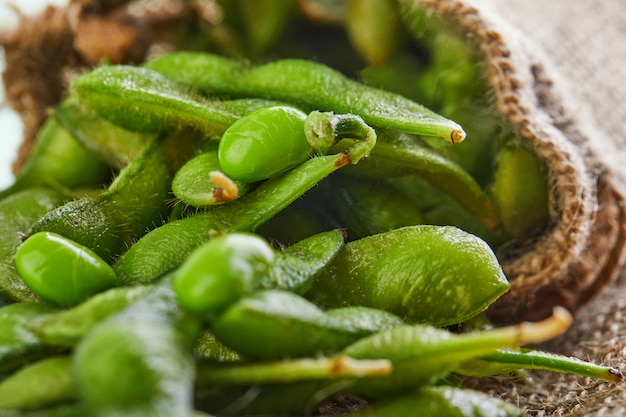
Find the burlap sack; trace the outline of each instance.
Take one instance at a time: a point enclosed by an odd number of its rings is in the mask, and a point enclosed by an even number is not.
[[[550,169],[552,224],[541,237],[512,253],[501,254],[503,265],[512,285],[511,291],[490,310],[491,315],[501,321],[539,318],[548,315],[554,305],[562,305],[578,313],[574,329],[548,346],[553,350],[621,368],[622,358],[626,356],[625,343],[620,335],[626,326],[622,311],[626,303],[620,299],[621,281],[614,281],[610,290],[589,304],[617,275],[623,261],[626,238],[625,175],[619,160],[624,148],[624,99],[623,69],[626,16],[620,1],[591,2],[586,0],[563,1],[511,0],[502,3],[495,0],[413,0],[414,4],[444,15],[446,21],[461,34],[470,38],[483,55],[486,77],[495,94],[497,109],[510,120]],[[506,379],[481,379],[476,386],[517,403],[533,416],[626,415],[626,400],[619,386],[544,373],[535,375],[539,383],[533,386]],[[32,33],[8,40],[7,59],[13,82],[6,85],[16,107],[28,108],[30,102],[42,102],[24,82],[15,94],[11,90],[20,76],[20,49],[30,48],[34,53],[51,39],[40,35],[57,24],[51,33],[57,35],[57,76],[68,68],[76,68],[89,62],[89,57],[69,45],[76,39],[80,22],[91,14],[76,0],[74,13],[49,11],[48,25],[30,26]],[[141,24],[125,15],[116,21],[129,29],[129,36],[136,36],[135,43],[150,43],[150,37],[140,36],[141,31],[152,33],[146,19]],[[34,104],[26,112],[41,118],[41,109]],[[49,82],[56,88],[63,85],[61,76]],[[120,50],[128,52],[131,47],[121,42]],[[37,76],[37,69],[31,69],[29,76]],[[55,104],[53,97],[45,105]],[[107,12],[102,6],[96,13]]]

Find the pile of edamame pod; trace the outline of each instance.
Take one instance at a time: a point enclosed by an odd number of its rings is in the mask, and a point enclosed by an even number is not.
[[[527,377],[526,370],[548,370],[619,382],[623,376],[615,369],[523,347],[557,337],[573,319],[560,308],[548,320],[494,328],[483,312],[509,288],[494,250],[530,238],[548,222],[547,183],[541,163],[516,140],[515,131],[487,109],[489,98],[472,48],[416,7],[400,13],[392,1],[326,2],[328,20],[319,24],[323,1],[315,12],[297,9],[292,1],[219,1],[227,18],[212,29],[189,25],[176,50],[134,66],[104,63],[72,81],[66,98],[53,110],[39,133],[35,149],[12,186],[0,193],[0,416],[307,416],[327,412],[355,416],[523,416],[517,406],[464,387],[470,378],[510,374]],[[418,44],[413,33],[425,33]]]

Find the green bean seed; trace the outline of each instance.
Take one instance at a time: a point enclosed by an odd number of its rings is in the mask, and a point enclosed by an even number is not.
[[[41,232],[30,236],[17,250],[15,261],[18,272],[30,289],[45,300],[66,307],[75,305],[92,295],[117,285],[115,271],[105,261],[88,248],[54,233],[46,232]]]
[[[429,323],[435,325],[447,325],[460,322],[477,315],[508,289],[509,285],[493,252],[484,241],[457,228],[422,225],[401,228],[347,243],[329,267],[318,276],[307,296],[326,308],[348,305],[364,305],[389,311],[411,322]]]
[[[308,159],[313,150],[306,139],[304,129],[304,121],[307,115],[299,110],[285,106],[258,109],[241,118],[226,130],[219,143],[219,158],[220,166],[224,173],[231,178],[244,182],[253,182],[273,177]]]
[[[399,95],[370,87],[348,79],[340,73],[324,65],[310,61],[291,59],[278,60],[255,68],[248,68],[244,65],[238,65],[223,58],[205,53],[176,52],[159,57],[146,63],[146,67],[161,73],[174,81],[194,87],[211,94],[222,94],[283,100],[311,108],[339,113],[353,113],[362,117],[365,122],[373,126],[394,129],[427,136],[439,136],[452,143],[461,142],[465,137],[465,133],[459,125],[442,117],[420,105]],[[228,75],[222,79],[220,75]]]
[[[181,306],[189,311],[203,315],[216,313],[221,311],[253,289],[256,281],[265,273],[274,259],[274,253],[271,247],[261,238],[251,234],[233,233],[217,237],[194,250],[176,272],[176,276],[173,285]]]

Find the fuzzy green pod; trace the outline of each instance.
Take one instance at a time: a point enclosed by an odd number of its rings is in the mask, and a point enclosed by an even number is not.
[[[94,294],[115,286],[117,282],[115,270],[91,250],[58,234],[47,232],[41,232],[30,236],[16,251],[15,264],[19,273],[31,290],[47,301],[63,306],[69,307],[77,304]]]
[[[474,417],[521,417],[526,414],[515,406],[492,396],[478,391],[447,386],[423,387],[416,392],[366,406],[351,414],[352,417],[393,417],[413,415],[418,416]]]
[[[364,305],[389,311],[412,323],[427,323],[440,326],[461,322],[480,313],[509,288],[509,284],[494,253],[484,241],[455,227],[420,225],[401,228],[347,243],[329,267],[318,276],[307,296],[326,308],[350,305]]]

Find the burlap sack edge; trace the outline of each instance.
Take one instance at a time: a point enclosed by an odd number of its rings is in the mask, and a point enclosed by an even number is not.
[[[611,155],[610,142],[589,116],[583,104],[569,98],[567,82],[561,78],[541,49],[485,4],[474,0],[413,0],[408,7],[423,7],[434,13],[440,13],[458,32],[474,41],[484,58],[486,80],[495,93],[497,110],[508,118],[531,148],[547,165],[549,172],[552,225],[513,259],[503,259],[503,268],[511,283],[511,289],[489,309],[490,315],[497,321],[533,320],[546,317],[557,304],[574,312],[593,298],[614,278],[623,262],[626,242],[626,212],[622,187],[623,179],[617,177],[605,155]]]

